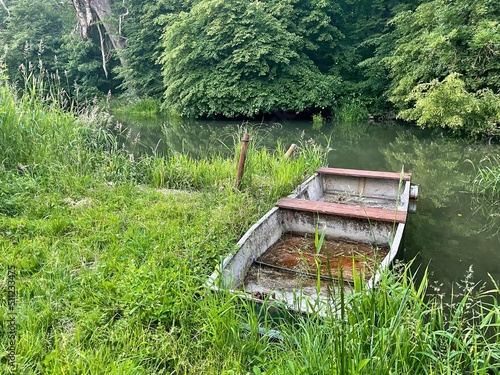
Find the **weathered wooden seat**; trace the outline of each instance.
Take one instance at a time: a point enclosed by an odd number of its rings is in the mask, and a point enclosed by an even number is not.
[[[401,180],[407,181],[411,180],[411,173],[404,173],[404,174],[393,172],[385,172],[375,171],[359,170],[336,168],[321,167],[315,171],[320,174],[325,174],[347,176],[352,177],[373,178],[395,180]]]
[[[378,221],[404,223],[406,222],[407,212],[386,209],[348,205],[337,203],[333,203],[285,197],[278,200],[276,206],[283,208],[300,211],[314,212],[315,213],[341,216],[373,220]]]

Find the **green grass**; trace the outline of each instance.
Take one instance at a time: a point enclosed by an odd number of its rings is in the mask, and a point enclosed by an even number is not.
[[[500,197],[500,154],[492,154],[487,157],[482,159],[476,167],[476,176],[473,183],[474,192],[485,195],[493,200],[499,201]]]
[[[476,173],[471,183],[471,190],[474,195],[474,212],[477,212],[487,218],[482,230],[492,236],[500,237],[500,212],[499,208],[500,194],[500,154],[490,154],[482,159],[474,166]]]
[[[335,109],[334,110],[334,117],[336,122],[343,123],[362,123],[369,119],[369,115],[366,106],[357,99],[352,99],[354,100],[344,102]]]
[[[320,130],[322,127],[325,121],[326,120],[324,119],[320,111],[320,113],[314,114],[312,116],[313,128],[316,130]]]
[[[114,114],[118,116],[125,116],[130,117],[137,116],[141,118],[150,116],[151,117],[157,116],[161,111],[161,104],[159,100],[151,98],[136,99],[116,98],[110,98],[105,104],[108,109]]]
[[[282,145],[275,152],[250,146],[245,174],[239,191],[233,188],[239,147],[236,142],[234,158],[211,157],[197,161],[180,154],[133,157],[94,122],[107,122],[107,118],[87,114],[83,120],[36,102],[28,105],[29,97],[17,99],[7,86],[0,93],[0,119],[2,137],[0,179],[0,374],[15,373],[8,363],[8,335],[7,266],[14,266],[17,303],[16,365],[18,374],[308,374],[312,373],[359,374],[497,374],[500,357],[498,289],[476,293],[468,281],[448,304],[438,296],[427,297],[427,280],[414,282],[406,266],[384,276],[376,290],[358,289],[354,295],[342,295],[342,315],[302,317],[255,306],[230,295],[210,292],[203,285],[222,257],[233,251],[240,236],[281,196],[286,194],[324,161],[324,150],[312,143],[301,144],[296,158],[285,159]],[[261,328],[279,330],[284,339],[277,342],[259,334]],[[30,144],[30,149],[10,147],[10,142]],[[18,170],[19,162],[27,166],[25,171]]]

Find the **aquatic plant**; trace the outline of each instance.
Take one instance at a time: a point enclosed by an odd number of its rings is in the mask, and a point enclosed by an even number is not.
[[[352,100],[344,102],[336,108],[334,110],[334,117],[336,122],[343,123],[365,123],[369,116],[366,106],[358,99],[352,99]]]
[[[313,127],[315,130],[319,130],[323,126],[324,120],[323,115],[322,117],[321,111],[320,113],[314,114],[312,117]]]
[[[491,154],[482,159],[476,166],[476,175],[472,183],[474,193],[482,194],[492,199],[497,200],[500,198],[500,154]]]
[[[113,98],[107,101],[106,100],[106,105],[110,111],[118,116],[123,116],[132,117],[137,116],[142,118],[147,117],[153,117],[158,115],[161,111],[160,107],[161,103],[158,99],[151,98],[133,99],[127,99],[126,97],[122,97],[117,99]]]

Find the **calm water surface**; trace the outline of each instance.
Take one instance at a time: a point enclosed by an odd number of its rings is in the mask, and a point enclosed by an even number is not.
[[[253,124],[254,140],[258,146],[275,147],[279,140],[286,147],[292,143],[306,142],[311,138],[317,143],[327,145],[328,139],[333,150],[329,157],[329,167],[398,171],[404,166],[405,171],[413,173],[412,182],[420,185],[420,195],[417,212],[409,215],[401,257],[407,261],[414,259],[415,270],[419,265],[428,266],[432,282],[441,285],[442,292],[449,292],[456,283],[463,279],[468,269],[472,266],[475,282],[488,281],[490,276],[499,283],[500,275],[500,202],[485,202],[468,192],[475,172],[473,165],[490,153],[500,153],[500,146],[457,139],[444,135],[440,132],[425,131],[413,127],[391,124],[365,123],[356,125],[324,125],[321,130],[314,130],[311,122],[287,121],[280,124]],[[242,122],[170,122],[156,118],[143,119],[120,119],[124,125],[132,130],[132,139],[140,131],[140,141],[135,151],[144,152],[171,150],[188,153],[195,157],[216,152],[233,155],[233,138],[242,126]]]

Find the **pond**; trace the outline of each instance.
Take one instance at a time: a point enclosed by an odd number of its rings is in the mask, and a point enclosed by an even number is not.
[[[490,277],[500,282],[500,202],[485,202],[471,194],[469,189],[474,175],[474,164],[490,153],[500,153],[500,145],[454,138],[439,131],[422,130],[415,127],[392,123],[326,124],[319,129],[314,129],[312,122],[281,119],[264,123],[250,125],[257,146],[275,147],[279,140],[286,148],[292,143],[312,141],[325,145],[330,144],[329,167],[393,171],[401,171],[402,167],[413,174],[412,182],[420,185],[420,197],[416,213],[410,214],[404,240],[404,247],[400,253],[405,262],[414,260],[413,269],[428,267],[431,281],[438,287],[440,293],[447,293],[465,278],[467,272],[472,266],[474,282],[485,281],[491,286]],[[169,121],[159,118],[119,119],[131,131],[130,135],[133,139],[140,131],[140,141],[135,147],[135,151],[146,152],[170,150],[187,153],[195,157],[216,152],[232,156],[234,149],[234,137],[244,124],[234,121]]]

